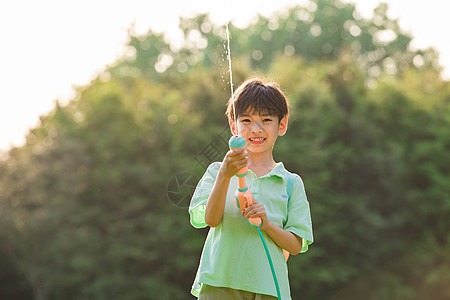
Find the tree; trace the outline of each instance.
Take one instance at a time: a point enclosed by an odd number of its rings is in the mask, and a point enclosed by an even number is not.
[[[400,299],[447,297],[448,270],[439,266],[449,249],[450,208],[449,185],[450,91],[448,83],[439,79],[440,71],[434,49],[412,50],[408,47],[412,37],[402,31],[397,22],[386,17],[387,5],[380,5],[369,20],[361,18],[353,5],[329,0],[319,0],[278,12],[267,18],[259,16],[256,22],[241,30],[230,25],[234,83],[241,82],[252,74],[270,77],[279,82],[292,104],[288,133],[276,143],[275,158],[303,177],[311,206],[316,241],[307,253],[288,260],[293,298],[324,299],[347,299],[349,294],[378,300],[388,294]],[[17,273],[25,277],[36,299],[146,299],[154,295],[166,299],[185,299],[194,276],[206,232],[189,227],[185,200],[168,196],[169,184],[174,181],[179,194],[188,194],[208,163],[220,159],[227,150],[227,122],[223,114],[230,92],[224,48],[224,25],[212,23],[206,14],[179,21],[186,40],[179,49],[170,45],[163,35],[150,31],[138,36],[131,27],[128,55],[120,59],[86,86],[77,89],[75,98],[64,106],[58,104],[28,133],[26,145],[10,150],[0,164],[0,247]],[[415,268],[404,269],[414,263]]]

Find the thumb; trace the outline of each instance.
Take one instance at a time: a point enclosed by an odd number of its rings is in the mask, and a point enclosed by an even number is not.
[[[247,206],[251,206],[252,204],[257,203],[255,200],[254,196],[250,193],[251,194],[244,194],[244,198],[246,199]]]

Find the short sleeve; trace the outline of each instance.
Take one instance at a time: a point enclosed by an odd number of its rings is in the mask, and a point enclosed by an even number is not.
[[[188,209],[190,216],[190,221],[193,227],[198,228],[203,228],[207,226],[205,219],[205,209],[207,201],[215,182],[218,172],[220,168],[221,164],[220,162],[213,162],[207,169],[205,173],[197,185],[190,203],[189,209]]]
[[[296,174],[295,178],[292,191],[290,198],[288,202],[288,215],[287,220],[283,228],[295,234],[300,237],[304,240],[303,245],[301,252],[302,253],[307,251],[309,245],[313,243],[313,237],[311,216],[309,203],[307,199],[305,189],[302,181],[300,177]]]

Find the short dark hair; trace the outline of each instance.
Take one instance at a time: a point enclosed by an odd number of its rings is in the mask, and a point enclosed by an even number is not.
[[[237,117],[244,115],[250,108],[250,113],[265,113],[278,116],[279,123],[284,117],[288,116],[289,110],[289,102],[281,90],[278,84],[274,82],[265,82],[260,78],[250,78],[241,84],[236,90],[234,94],[234,98],[230,98],[227,105],[226,115],[233,120],[234,118],[233,100]]]

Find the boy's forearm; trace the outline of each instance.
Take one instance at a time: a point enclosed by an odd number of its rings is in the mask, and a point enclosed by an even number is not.
[[[279,227],[273,223],[269,221],[269,225],[264,227],[264,230],[280,248],[287,250],[290,253],[295,255],[301,252],[302,246],[302,239],[291,232],[283,229]]]
[[[219,172],[212,190],[207,202],[205,212],[205,221],[208,226],[212,227],[216,227],[220,222],[223,216],[224,209],[225,207],[226,197],[230,181],[230,178],[226,177],[220,172]]]

